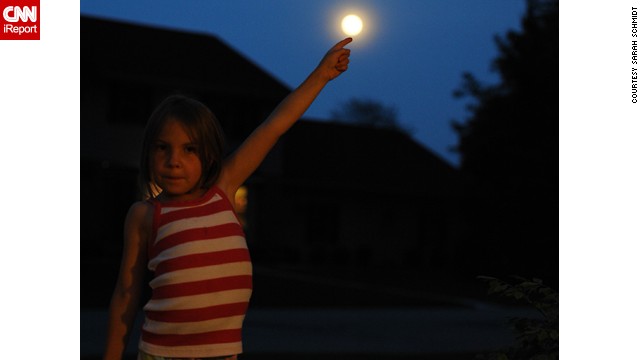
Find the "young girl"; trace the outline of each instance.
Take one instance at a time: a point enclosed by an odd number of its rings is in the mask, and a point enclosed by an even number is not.
[[[235,359],[242,351],[241,330],[252,289],[252,268],[243,232],[233,209],[234,193],[259,165],[276,142],[303,114],[327,83],[348,69],[350,50],[343,48],[352,40],[348,37],[332,47],[305,81],[281,102],[273,112],[230,157],[222,159],[222,134],[216,119],[208,108],[195,100],[180,96],[168,97],[152,114],[146,128],[141,159],[141,181],[151,196],[149,200],[133,203],[127,215],[124,228],[124,248],[120,271],[109,309],[109,323],[105,359],[121,359],[136,313],[146,267],[153,271],[151,300],[144,306],[145,320],[140,341],[138,359],[150,360],[169,359]]]

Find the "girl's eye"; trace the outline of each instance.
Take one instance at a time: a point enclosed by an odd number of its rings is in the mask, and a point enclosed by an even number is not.
[[[156,150],[161,151],[162,151],[166,150],[167,146],[166,144],[156,144],[155,147]]]
[[[197,147],[195,146],[189,146],[185,147],[185,152],[190,153],[196,153],[197,149]]]

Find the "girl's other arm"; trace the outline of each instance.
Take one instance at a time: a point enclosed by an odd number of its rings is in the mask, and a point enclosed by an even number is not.
[[[153,215],[153,208],[149,203],[137,202],[131,206],[127,215],[124,228],[124,248],[118,278],[112,297],[109,310],[108,327],[106,346],[104,360],[121,359],[130,335],[137,310],[145,274],[146,260],[146,248],[149,237]]]
[[[347,38],[338,43],[329,50],[318,65],[300,86],[286,97],[271,114],[244,142],[225,162],[219,182],[219,186],[232,198],[238,188],[257,168],[282,134],[286,132],[303,114],[312,103],[327,83],[348,69],[350,50],[343,48],[353,39]]]

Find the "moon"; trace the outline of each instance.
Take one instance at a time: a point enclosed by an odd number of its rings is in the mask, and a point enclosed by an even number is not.
[[[349,36],[353,36],[357,35],[361,32],[363,27],[363,23],[360,17],[353,14],[345,16],[342,20],[341,25],[342,30],[345,34]]]

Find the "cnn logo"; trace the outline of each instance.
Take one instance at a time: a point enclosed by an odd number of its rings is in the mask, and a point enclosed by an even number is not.
[[[10,5],[3,1],[4,7],[0,6],[2,10],[0,40],[40,40],[40,34],[39,0],[16,0],[8,1]]]
[[[9,6],[4,9],[3,14],[3,18],[7,21],[13,23],[20,21],[25,22],[29,21],[33,22],[37,22],[37,6],[33,6],[29,7],[25,6],[21,8],[19,7]]]

